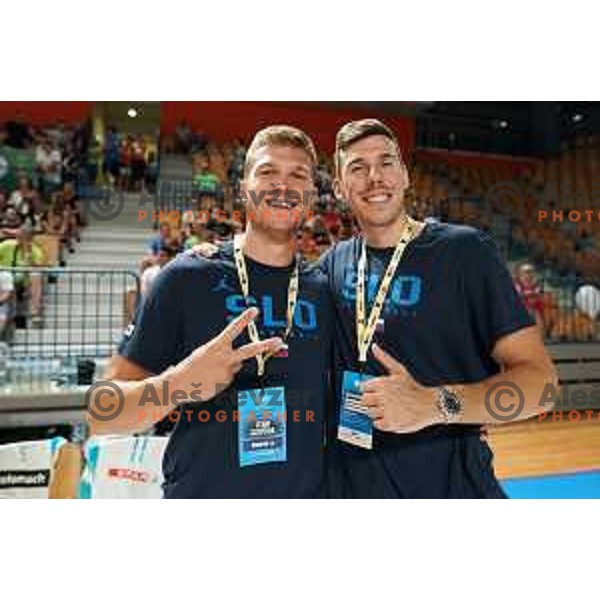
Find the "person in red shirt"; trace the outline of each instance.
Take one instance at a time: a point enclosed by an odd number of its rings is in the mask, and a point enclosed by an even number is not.
[[[130,191],[131,189],[131,173],[132,151],[132,146],[131,139],[127,138],[122,142],[120,150],[120,184],[119,186],[121,190]]]
[[[535,267],[529,263],[524,263],[518,267],[514,279],[515,286],[525,305],[531,316],[535,318],[538,326],[543,328],[543,314],[544,304],[542,287],[537,278]]]

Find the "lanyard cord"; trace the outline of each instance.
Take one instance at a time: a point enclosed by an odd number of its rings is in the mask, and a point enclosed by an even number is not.
[[[247,308],[250,307],[249,300],[250,292],[249,279],[245,260],[242,247],[243,235],[239,234],[234,237],[234,253],[237,275]],[[297,257],[294,270],[289,281],[287,296],[287,324],[285,332],[282,338],[285,343],[293,327],[293,319],[297,303],[299,287],[299,261]],[[274,352],[263,354],[256,355],[257,365],[257,372],[260,377],[264,376],[266,361],[276,353]],[[257,342],[261,340],[255,322],[253,321],[248,324],[248,330],[249,336],[252,342]]]
[[[383,277],[367,320],[366,309],[366,282],[367,256],[366,241],[363,237],[361,248],[361,254],[358,264],[358,268],[356,288],[356,325],[359,356],[359,362],[364,366],[367,361],[367,354],[391,284],[406,248],[415,236],[416,230],[416,222],[409,217]]]

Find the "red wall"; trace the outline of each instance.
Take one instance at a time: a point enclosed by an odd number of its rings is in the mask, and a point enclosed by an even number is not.
[[[17,120],[26,122],[33,125],[50,125],[61,121],[67,124],[71,124],[82,123],[91,115],[93,103],[86,101],[64,102],[9,101],[11,102],[0,102],[0,123],[10,120]]]
[[[184,118],[192,128],[203,132],[219,143],[237,137],[247,141],[260,129],[268,125],[277,124],[287,124],[299,127],[308,133],[320,150],[331,153],[334,149],[337,130],[348,121],[369,117],[378,117],[360,111],[344,109],[340,110],[324,106],[310,106],[268,102],[203,102],[163,101],[161,105],[161,133],[171,135],[180,121]],[[397,134],[403,151],[408,154],[414,146],[415,130],[414,120],[406,117],[392,117],[386,116],[382,118]]]

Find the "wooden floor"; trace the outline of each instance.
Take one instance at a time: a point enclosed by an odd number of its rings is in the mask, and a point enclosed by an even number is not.
[[[489,443],[495,454],[495,471],[498,479],[529,477],[594,470],[600,470],[600,413],[595,412],[590,420],[582,413],[579,423],[569,421],[567,413],[562,413],[562,421],[552,422],[551,417],[544,421],[532,420],[489,429]]]

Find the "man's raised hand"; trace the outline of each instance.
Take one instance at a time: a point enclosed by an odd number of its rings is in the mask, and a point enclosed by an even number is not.
[[[182,390],[189,394],[195,390],[199,390],[203,401],[209,400],[229,386],[237,373],[241,370],[244,361],[255,358],[259,354],[277,352],[283,344],[282,339],[277,337],[250,343],[238,348],[233,347],[234,340],[247,328],[249,323],[255,319],[259,311],[255,308],[250,308],[234,320],[217,336],[210,341],[194,350],[190,355],[175,366],[166,374],[171,389]]]

